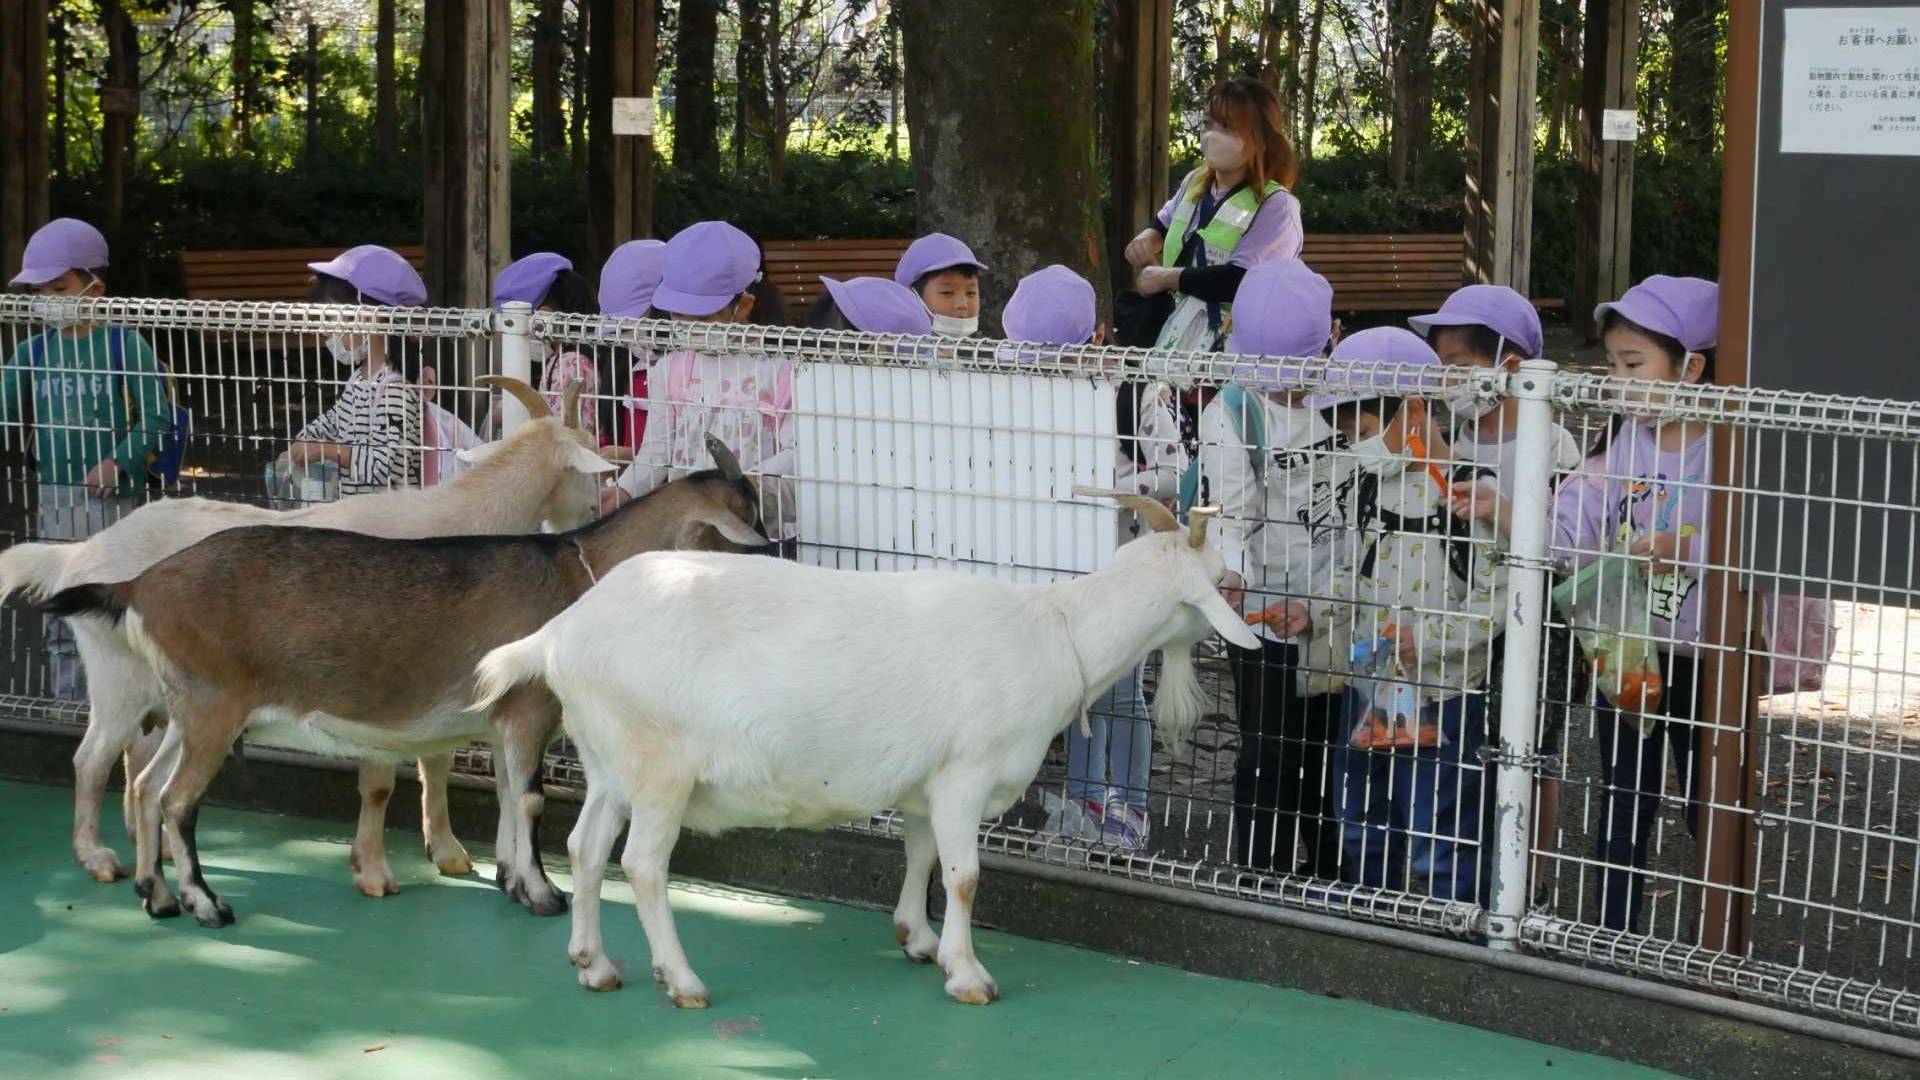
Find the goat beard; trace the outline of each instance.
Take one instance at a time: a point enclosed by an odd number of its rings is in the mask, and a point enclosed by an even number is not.
[[[1205,702],[1197,677],[1191,653],[1192,643],[1185,643],[1163,649],[1160,677],[1154,700],[1154,722],[1163,743],[1174,760],[1185,760],[1192,749],[1191,735],[1202,715]]]

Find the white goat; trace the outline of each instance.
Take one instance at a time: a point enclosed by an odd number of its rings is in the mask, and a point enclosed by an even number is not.
[[[667,861],[681,826],[709,833],[740,827],[824,827],[898,806],[906,824],[906,877],[894,915],[898,944],[915,961],[939,960],[953,1000],[984,1005],[1000,992],[973,952],[969,921],[978,880],[977,826],[1027,790],[1052,740],[1097,695],[1154,650],[1165,650],[1156,717],[1170,746],[1183,746],[1202,706],[1189,648],[1214,630],[1248,648],[1258,641],[1216,591],[1224,565],[1204,536],[1204,510],[1186,533],[1163,506],[1144,497],[1077,490],[1112,497],[1140,513],[1155,531],[1120,548],[1111,567],[1069,582],[1035,587],[941,572],[847,572],[730,555],[655,553],[626,562],[538,632],[489,653],[479,665],[480,708],[487,708],[524,682],[540,680],[558,699],[588,774],[588,796],[569,844],[576,886],[570,957],[589,990],[621,985],[600,937],[599,890],[612,843],[630,815],[624,860],[656,974],[679,1007],[705,1007],[709,994],[681,951],[666,895]],[[927,922],[927,877],[938,854],[947,896],[947,918],[938,937]]]
[[[530,533],[545,523],[556,532],[586,523],[597,508],[597,475],[616,467],[601,459],[577,424],[578,384],[568,390],[561,418],[554,418],[543,397],[518,380],[490,376],[481,380],[513,394],[526,405],[533,420],[505,440],[459,453],[476,467],[435,488],[392,490],[286,512],[196,498],[166,499],[147,504],[108,529],[78,544],[25,543],[0,552],[0,599],[20,589],[31,600],[43,600],[75,584],[124,581],[213,534],[252,525],[327,527],[387,538]],[[75,757],[76,795],[73,836],[75,858],[97,881],[112,882],[127,872],[100,835],[99,806],[112,766],[146,726],[164,724],[167,715],[161,682],[133,649],[123,627],[94,614],[70,619],[88,677],[91,720]],[[398,892],[384,849],[385,808],[396,778],[392,762],[367,761],[360,770],[361,818],[350,858],[357,887],[371,897]],[[419,760],[425,839],[429,855],[443,874],[466,874],[473,864],[447,824],[446,782],[452,755],[436,754]],[[128,791],[142,763],[129,758]],[[128,834],[136,831],[128,805]]]

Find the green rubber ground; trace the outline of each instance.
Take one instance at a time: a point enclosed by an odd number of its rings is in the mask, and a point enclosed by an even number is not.
[[[208,808],[199,837],[211,884],[236,908],[238,924],[215,932],[184,918],[154,923],[138,909],[129,884],[96,885],[69,858],[70,789],[0,783],[0,1077],[246,1078],[633,1077],[1083,1077],[1626,1078],[1662,1073],[1366,1005],[1219,979],[992,932],[977,933],[978,950],[1006,996],[988,1009],[948,1003],[937,970],[908,963],[895,948],[888,915],[686,881],[675,885],[672,902],[688,953],[714,995],[711,1011],[681,1013],[665,1003],[645,975],[618,994],[581,991],[565,958],[568,919],[533,919],[482,880],[437,878],[412,834],[389,834],[401,894],[375,902],[353,892],[345,863],[350,832],[335,823]],[[623,882],[608,883],[605,923],[612,956],[643,957],[644,943]]]

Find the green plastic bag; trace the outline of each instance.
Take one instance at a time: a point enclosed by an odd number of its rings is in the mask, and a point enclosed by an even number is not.
[[[1615,553],[1595,559],[1555,587],[1551,594],[1553,605],[1572,630],[1590,665],[1594,687],[1620,713],[1622,720],[1637,726],[1643,737],[1652,733],[1664,690],[1658,655],[1651,637],[1650,582],[1643,562]]]

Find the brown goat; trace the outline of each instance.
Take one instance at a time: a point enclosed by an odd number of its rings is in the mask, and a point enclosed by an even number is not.
[[[153,918],[178,915],[182,901],[202,925],[225,926],[234,916],[204,880],[193,835],[198,803],[234,740],[250,724],[271,726],[271,740],[344,755],[396,759],[448,751],[477,737],[493,741],[500,808],[496,884],[536,914],[561,914],[566,902],[544,874],[537,849],[541,759],[561,720],[557,701],[539,685],[523,686],[486,713],[470,713],[475,665],[490,649],[529,635],[587,591],[600,573],[640,552],[660,550],[752,551],[769,545],[758,523],[758,496],[727,448],[709,439],[719,470],[694,473],[585,528],[562,534],[389,540],[329,529],[244,528],[218,533],[121,584],[76,586],[53,597],[46,608],[62,615],[91,613],[127,619],[127,633],[165,686],[172,723],[153,761],[134,782],[137,821],[134,889]],[[163,826],[182,894],[175,900],[158,868],[158,847]]]

